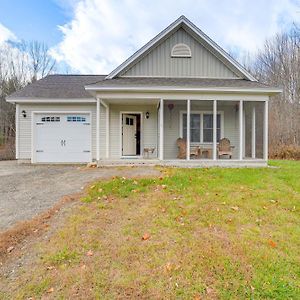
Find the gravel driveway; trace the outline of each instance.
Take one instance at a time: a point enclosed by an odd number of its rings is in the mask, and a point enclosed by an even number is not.
[[[90,168],[66,165],[18,165],[16,161],[0,161],[0,231],[7,229],[19,221],[27,220],[52,207],[59,199],[65,195],[76,193],[84,186],[88,183],[96,179],[106,179],[115,176],[124,176],[128,177],[145,176],[155,176],[159,175],[159,171],[151,167],[103,168]]]

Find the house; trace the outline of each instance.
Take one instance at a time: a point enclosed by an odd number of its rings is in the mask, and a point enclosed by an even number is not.
[[[50,75],[28,86],[8,97],[7,101],[16,104],[16,156],[19,161],[30,161],[34,163],[83,163],[96,161],[101,165],[116,163],[157,163],[168,164],[263,166],[267,165],[268,153],[268,105],[269,97],[280,92],[280,89],[267,86],[259,82],[244,68],[190,21],[186,17],[181,16],[108,75]],[[220,155],[220,141],[227,141],[228,155]]]

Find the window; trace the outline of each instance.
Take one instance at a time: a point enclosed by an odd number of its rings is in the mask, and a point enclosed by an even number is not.
[[[171,57],[191,57],[191,50],[189,46],[185,44],[181,43],[177,44],[172,48],[171,54]]]
[[[212,143],[213,141],[213,114],[203,114],[203,142],[206,143]],[[220,139],[221,125],[221,118],[220,114],[217,114],[217,141],[218,143]]]
[[[125,123],[127,124],[125,125],[134,125],[134,120],[131,118],[126,117]]]
[[[86,117],[78,116],[67,116],[67,122],[86,122]]]
[[[191,142],[199,143],[200,141],[200,122],[201,118],[200,114],[191,114],[190,117],[190,136]],[[187,132],[187,114],[183,114],[183,138],[187,139],[186,138]]]
[[[42,117],[41,120],[43,122],[60,122],[60,117],[56,116],[48,116],[46,117]]]
[[[190,139],[191,143],[213,143],[213,113],[197,112],[191,112],[190,119]],[[182,117],[182,136],[185,140],[187,136],[187,114],[183,112]],[[219,112],[217,115],[217,142],[219,142],[221,135],[221,115]]]

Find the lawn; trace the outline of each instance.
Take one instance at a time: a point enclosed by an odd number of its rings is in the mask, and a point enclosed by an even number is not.
[[[200,169],[161,169],[161,177],[138,179],[114,178],[109,181],[94,183],[80,203],[73,208],[63,225],[47,240],[36,244],[34,248],[38,255],[29,267],[21,269],[16,281],[2,280],[2,297],[12,299],[44,298],[67,299],[230,299],[300,299],[300,162],[284,161],[270,161],[271,168],[253,169],[222,169],[218,168]]]

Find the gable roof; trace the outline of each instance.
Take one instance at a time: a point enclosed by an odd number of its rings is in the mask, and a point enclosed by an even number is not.
[[[181,27],[185,29],[189,33],[204,46],[210,51],[235,73],[242,78],[252,81],[257,81],[248,71],[235,60],[224,50],[211,39],[202,31],[194,24],[183,15],[156,36],[115,69],[105,79],[110,79],[114,78],[119,75],[125,70],[129,68],[135,64],[139,61],[153,49],[173,33]]]
[[[84,86],[90,84],[98,82],[105,79],[106,75],[48,75],[42,79],[30,84],[7,97],[7,100],[10,101],[21,98],[28,98],[32,99],[37,98],[62,99],[74,99],[91,98],[91,95],[85,90]]]

